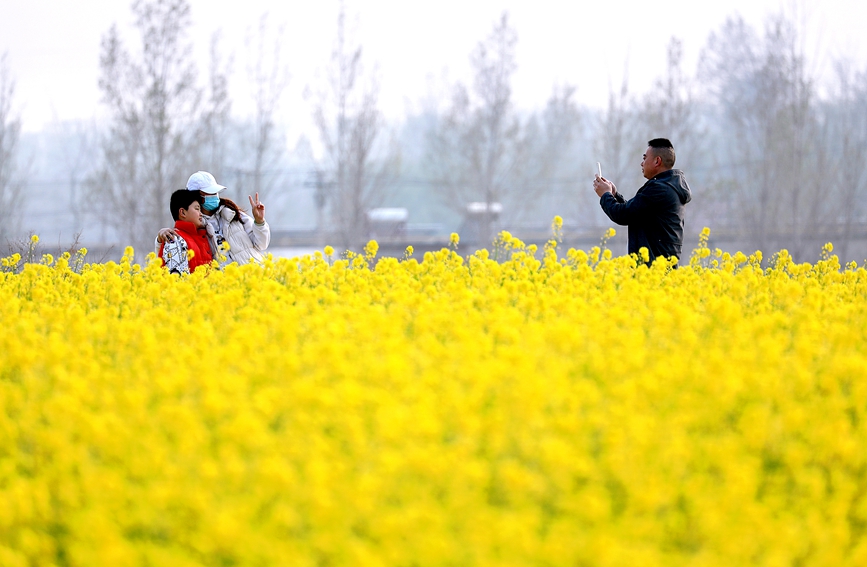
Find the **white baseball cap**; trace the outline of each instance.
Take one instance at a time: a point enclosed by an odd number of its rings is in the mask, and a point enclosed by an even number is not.
[[[217,194],[227,187],[218,184],[211,173],[203,171],[198,171],[190,176],[185,189],[192,191],[198,191],[209,194]]]

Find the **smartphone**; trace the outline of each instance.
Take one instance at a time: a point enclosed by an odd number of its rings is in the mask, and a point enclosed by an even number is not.
[[[597,170],[597,174],[601,179],[602,175],[601,166],[600,162],[596,162]]]

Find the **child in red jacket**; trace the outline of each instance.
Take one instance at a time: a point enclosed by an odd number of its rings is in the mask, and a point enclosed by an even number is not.
[[[170,243],[161,244],[159,256],[171,273],[189,273],[194,271],[196,267],[209,264],[213,259],[205,229],[205,222],[202,216],[201,207],[203,199],[198,192],[182,189],[174,192],[170,199],[170,209],[175,222],[174,228],[182,238]],[[187,250],[192,251],[192,255],[188,254]]]

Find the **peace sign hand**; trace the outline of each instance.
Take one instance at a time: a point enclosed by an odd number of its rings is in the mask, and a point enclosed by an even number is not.
[[[265,208],[264,204],[259,201],[259,196],[258,191],[255,195],[255,202],[253,197],[248,195],[251,207],[254,220],[258,225],[264,223],[264,216]]]

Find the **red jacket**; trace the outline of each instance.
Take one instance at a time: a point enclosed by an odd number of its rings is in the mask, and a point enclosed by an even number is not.
[[[206,230],[202,228],[197,229],[190,221],[175,221],[174,228],[186,242],[188,250],[193,251],[193,257],[189,259],[189,271],[193,272],[197,266],[209,264],[212,260],[212,256]],[[163,259],[162,266],[167,265],[163,256],[165,242],[160,247],[160,258]]]

